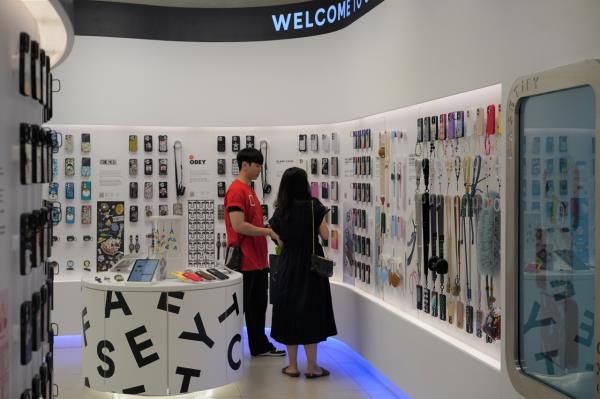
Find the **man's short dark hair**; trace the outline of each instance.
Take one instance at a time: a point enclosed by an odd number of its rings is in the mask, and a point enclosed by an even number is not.
[[[243,161],[249,163],[247,164],[256,163],[262,165],[264,160],[262,153],[258,150],[254,148],[244,148],[238,152],[236,157],[239,169],[241,169]]]

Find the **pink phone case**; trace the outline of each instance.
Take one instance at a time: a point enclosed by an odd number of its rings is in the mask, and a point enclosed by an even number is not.
[[[319,198],[319,184],[316,182],[311,182],[311,196],[314,198]]]

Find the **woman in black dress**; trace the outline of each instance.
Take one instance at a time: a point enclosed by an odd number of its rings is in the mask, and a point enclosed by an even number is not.
[[[297,362],[298,345],[304,345],[307,359],[307,369],[305,374],[307,378],[315,378],[330,375],[328,371],[317,364],[317,344],[329,337],[337,334],[333,311],[329,281],[327,277],[322,277],[310,270],[312,250],[323,257],[323,250],[317,238],[328,239],[329,231],[323,218],[329,210],[316,199],[312,199],[306,172],[302,169],[295,167],[286,170],[282,177],[271,223],[271,227],[280,237],[284,244],[282,253],[279,257],[279,269],[276,286],[277,295],[273,298],[272,324],[271,337],[286,346],[290,364],[282,369],[283,373],[294,378],[300,375]]]

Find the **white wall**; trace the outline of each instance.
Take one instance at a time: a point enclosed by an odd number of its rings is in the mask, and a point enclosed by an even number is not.
[[[587,58],[600,57],[600,4],[595,0],[531,0],[525,1],[459,0],[451,2],[418,2],[402,0],[387,0],[345,30],[316,37],[281,41],[241,43],[181,43],[85,37],[76,37],[72,54],[66,62],[57,68],[56,76],[63,80],[63,91],[56,95],[57,104],[54,122],[61,124],[109,124],[187,126],[237,126],[286,125],[340,122],[498,83],[508,88],[518,76]]]

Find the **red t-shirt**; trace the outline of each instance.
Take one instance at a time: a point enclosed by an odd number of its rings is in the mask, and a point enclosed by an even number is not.
[[[241,270],[246,271],[261,270],[268,267],[267,252],[267,242],[265,236],[248,236],[239,234],[233,230],[229,217],[229,207],[235,207],[240,208],[243,212],[245,221],[257,227],[263,227],[263,215],[259,200],[253,189],[248,185],[236,179],[229,187],[226,193],[224,201],[225,209],[225,220],[228,246],[235,246],[240,245],[242,255]]]

